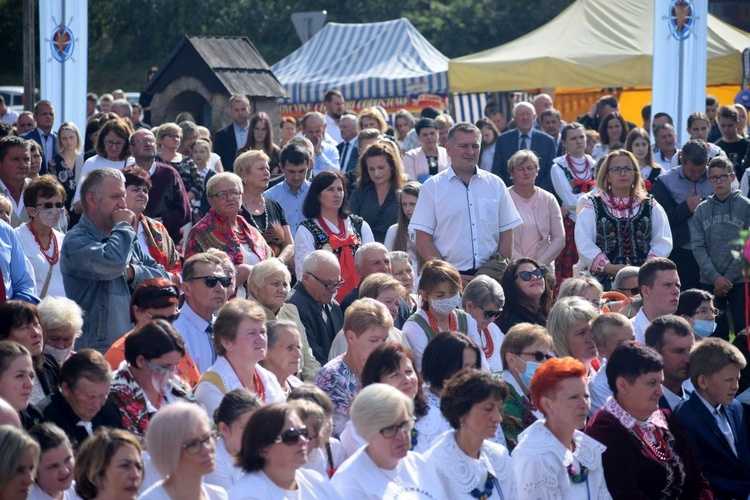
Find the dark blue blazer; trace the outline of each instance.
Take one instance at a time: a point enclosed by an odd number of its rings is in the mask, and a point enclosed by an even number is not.
[[[34,128],[34,129],[21,136],[23,139],[35,141],[38,144],[44,149],[42,139],[39,133],[38,128]],[[54,130],[49,134],[52,136],[53,144],[53,151],[50,153],[45,151],[45,153],[49,158],[53,158],[57,153],[57,138],[58,134]],[[47,173],[47,166],[46,162],[43,157],[41,168],[39,174],[43,175]]]
[[[697,395],[693,393],[690,398],[677,407],[676,413],[687,431],[695,457],[704,475],[709,482],[716,499],[747,498],[750,493],[750,447],[743,409],[741,404],[736,400],[725,409],[727,419],[734,435],[738,456],[735,456],[712,415]]]
[[[357,147],[353,145],[354,149],[349,156],[349,161],[347,165],[341,165],[341,173],[347,173],[351,171],[356,169],[359,158],[359,152]],[[344,142],[340,142],[336,147],[342,160],[343,160],[343,152]]]
[[[233,128],[234,124],[230,123],[228,126],[217,131],[214,136],[213,146],[214,152],[220,156],[224,170],[228,172],[233,172],[233,166],[237,151],[242,145],[238,146]]]
[[[530,149],[539,157],[540,168],[536,181],[536,185],[554,194],[554,190],[551,179],[551,170],[552,162],[556,155],[557,148],[554,139],[542,131],[532,130]],[[492,172],[502,178],[507,186],[512,186],[513,182],[508,171],[508,161],[518,150],[518,145],[520,138],[518,128],[502,133],[498,138],[492,168]]]

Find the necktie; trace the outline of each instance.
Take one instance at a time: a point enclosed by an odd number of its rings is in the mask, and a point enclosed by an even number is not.
[[[326,303],[323,307],[323,318],[326,323],[327,328],[332,339],[335,335],[337,333],[333,331],[334,328],[330,306]]]
[[[75,425],[82,427],[84,427],[87,432],[88,435],[91,436],[93,435],[93,427],[91,422],[89,421],[80,421]]]
[[[722,412],[715,408],[713,414],[718,426],[728,443],[732,450],[735,455],[737,455],[737,452],[734,440],[734,436],[730,426],[726,418]]]
[[[525,133],[521,135],[521,138],[519,150],[524,150],[528,149],[528,143],[527,141],[529,137],[529,136]]]
[[[349,143],[345,142],[342,150],[341,159],[341,171],[345,172],[348,171],[347,153],[349,148]]]
[[[216,356],[213,343],[213,324],[209,323],[205,330],[206,335],[207,334],[208,338],[208,342],[210,347],[212,360],[212,365],[216,360]]]

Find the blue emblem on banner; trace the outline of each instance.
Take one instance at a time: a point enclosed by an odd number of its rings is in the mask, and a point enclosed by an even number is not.
[[[67,26],[62,23],[57,24],[53,17],[53,20],[57,26],[51,35],[49,40],[52,58],[61,63],[63,63],[69,59],[72,59],[75,47],[76,40],[70,26],[72,19],[69,21]]]
[[[687,40],[692,34],[694,30],[696,18],[692,1],[688,0],[672,0],[670,5],[668,14],[666,18],[669,24],[671,36],[679,41]]]

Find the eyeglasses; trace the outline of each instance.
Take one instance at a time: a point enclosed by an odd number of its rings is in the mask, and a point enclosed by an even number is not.
[[[525,355],[534,357],[535,361],[540,362],[544,361],[545,360],[551,359],[553,356],[547,353],[544,353],[540,351],[536,351],[532,352],[520,352],[516,355]]]
[[[51,209],[53,208],[60,209],[64,208],[64,203],[62,202],[44,202],[39,204],[35,205],[35,207],[43,207],[43,209]]]
[[[721,174],[723,175],[715,176],[711,176],[708,178],[711,183],[716,184],[714,183],[724,182],[728,179],[730,178],[731,174]]]
[[[175,322],[180,316],[180,311],[177,311],[176,313],[169,316],[159,315],[151,315],[150,313],[146,312],[145,313],[150,319],[155,320],[164,320],[170,323],[170,324]]]
[[[521,271],[517,273],[515,277],[518,278],[520,277],[523,281],[530,281],[534,278],[543,279],[545,275],[545,271],[540,268],[538,268],[533,271]]]
[[[694,314],[692,315],[704,315],[702,316],[711,315],[716,316],[718,315],[720,311],[718,309],[714,308],[703,308],[696,310]]]
[[[192,455],[198,454],[204,447],[209,448],[212,443],[215,442],[218,437],[218,431],[212,431],[202,439],[198,439],[192,440],[182,444],[182,448],[188,453]]]
[[[290,428],[284,431],[273,441],[277,444],[282,443],[286,445],[295,445],[299,443],[300,437],[304,437],[308,442],[310,439],[309,432],[306,426],[299,429]]]
[[[502,309],[497,310],[495,311],[491,310],[487,310],[479,306],[475,306],[483,312],[485,321],[486,320],[492,320],[496,318],[501,314],[502,310]]]
[[[631,167],[613,167],[608,169],[608,173],[613,173],[618,175],[625,174],[629,175],[634,173],[635,169]]]
[[[174,375],[175,371],[174,367],[165,367],[155,364],[148,360],[146,360],[147,365],[151,370],[160,374],[171,376]]]
[[[400,423],[389,426],[379,430],[379,432],[383,437],[387,439],[391,439],[395,437],[399,432],[408,433],[410,432],[414,425],[415,420],[414,418],[410,418]]]
[[[225,276],[217,277],[219,276],[202,276],[200,277],[194,277],[189,279],[188,281],[198,280],[203,279],[206,287],[213,288],[219,283],[221,284],[223,288],[228,288],[232,283],[232,278]]]
[[[328,291],[333,291],[339,289],[345,283],[345,279],[340,279],[335,283],[331,284],[324,281],[317,277],[312,272],[307,273],[320,283]]]
[[[242,193],[238,191],[234,190],[230,190],[232,191],[221,191],[209,196],[217,198],[221,200],[223,200],[229,198],[237,198],[241,197]]]
[[[637,295],[641,292],[640,291],[638,287],[635,287],[631,288],[618,288],[618,289],[621,293],[625,293],[628,292],[633,295]]]
[[[104,144],[107,146],[115,146],[119,147],[124,145],[127,143],[124,141],[118,141],[104,140]]]
[[[145,139],[137,139],[133,140],[134,144],[142,145],[146,144],[151,145],[155,145],[156,141],[153,139],[147,139],[143,138]]]

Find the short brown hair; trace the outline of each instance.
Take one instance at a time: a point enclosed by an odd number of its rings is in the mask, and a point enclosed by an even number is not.
[[[59,382],[61,386],[64,382],[69,389],[73,390],[82,377],[92,382],[110,382],[112,378],[112,372],[109,364],[103,355],[97,351],[92,349],[83,349],[72,354],[63,364],[60,371],[60,378]]]
[[[455,266],[445,261],[437,259],[431,259],[423,265],[418,288],[419,292],[423,291],[427,294],[431,293],[437,286],[444,283],[448,283],[455,292],[460,292],[462,289],[462,281],[459,273]],[[429,301],[423,301],[422,308],[426,311],[429,307]]]
[[[23,191],[23,196],[24,204],[27,208],[36,206],[39,198],[51,198],[59,194],[64,202],[67,197],[65,190],[54,176],[45,174],[34,179],[27,185]]]
[[[506,354],[511,353],[516,355],[522,352],[526,348],[541,339],[546,342],[550,351],[553,347],[553,340],[544,327],[539,325],[528,323],[519,323],[510,328],[503,339],[501,346],[501,354],[503,369],[508,370],[509,368],[506,361]]]
[[[244,319],[251,319],[257,321],[265,325],[266,320],[266,316],[262,306],[256,302],[238,298],[227,302],[218,312],[217,318],[214,323],[214,331],[213,342],[215,351],[218,356],[224,356],[227,352],[221,340],[231,342],[235,341],[240,323]]]
[[[385,273],[375,273],[370,275],[361,282],[359,288],[359,298],[368,298],[377,299],[377,296],[384,291],[394,288],[396,289],[400,297],[404,297],[405,290],[402,284],[395,278],[389,274]]]
[[[246,472],[250,473],[263,469],[266,464],[266,459],[262,457],[262,452],[267,446],[272,445],[283,429],[287,418],[291,412],[296,411],[295,406],[291,403],[282,402],[263,406],[252,413],[242,434],[241,448],[235,463]]]
[[[131,156],[130,152],[129,141],[130,136],[133,132],[128,123],[119,118],[117,119],[106,122],[101,129],[97,140],[96,149],[97,154],[105,158],[107,157],[106,148],[104,142],[106,137],[110,132],[113,133],[123,140],[125,144],[122,146],[122,150],[119,155],[118,160],[125,160]]]
[[[473,406],[481,403],[491,397],[495,397],[503,403],[509,395],[508,387],[502,379],[491,374],[472,368],[461,370],[452,376],[444,385],[440,402],[440,410],[442,414],[454,429],[460,428],[460,420],[470,412]]]
[[[75,474],[75,489],[77,494],[83,498],[91,499],[96,498],[102,488],[107,468],[118,449],[123,446],[129,446],[136,450],[140,458],[142,448],[137,438],[131,433],[124,430],[102,427],[97,430],[94,435],[86,440],[79,449],[76,459]]]
[[[137,166],[135,165],[124,168],[122,172],[125,178],[125,187],[133,185],[138,187],[142,187],[144,186],[150,191],[152,187],[152,183],[148,171],[144,170]]]
[[[383,327],[389,329],[393,327],[393,319],[385,306],[373,299],[369,298],[363,298],[355,301],[348,307],[345,313],[343,328],[344,332],[353,331],[358,337],[373,327]]]
[[[713,337],[710,337],[694,344],[690,351],[689,366],[689,371],[690,379],[695,388],[699,388],[698,379],[700,375],[710,376],[718,372],[728,365],[734,365],[741,370],[746,367],[747,362],[739,349],[725,340]]]

